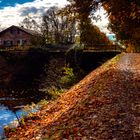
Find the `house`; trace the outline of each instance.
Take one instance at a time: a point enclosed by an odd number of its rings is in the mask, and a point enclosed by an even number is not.
[[[30,47],[28,46],[32,46],[32,43],[33,37],[37,36],[38,33],[32,30],[26,29],[25,28],[12,25],[13,26],[11,26],[0,32],[0,46],[1,48],[10,47],[26,46]]]

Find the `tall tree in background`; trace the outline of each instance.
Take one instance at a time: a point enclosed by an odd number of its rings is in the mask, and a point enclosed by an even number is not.
[[[108,13],[110,22],[109,26],[114,33],[116,34],[117,38],[123,42],[131,51],[139,51],[140,49],[140,0],[117,0],[117,3],[116,0],[101,0],[103,6]]]
[[[89,33],[92,27],[91,28],[92,24],[91,26],[91,21],[90,17],[91,11],[96,11],[97,7],[98,7],[98,3],[97,0],[83,0],[85,1],[77,0],[68,0],[71,4],[73,8],[73,10],[76,14],[77,12],[77,17],[79,20],[80,39],[80,43],[87,44],[87,35],[89,35]]]
[[[61,12],[64,11],[57,8],[59,7],[52,7],[48,9],[43,17],[43,21],[42,25],[43,29],[42,27],[45,36],[46,36],[47,41],[51,43],[58,44],[74,43],[74,40],[76,32],[76,23],[74,18],[72,18],[72,15],[65,15],[65,12]]]
[[[31,30],[40,31],[40,25],[37,25],[39,24],[35,21],[37,20],[35,20],[30,16],[29,15],[27,16],[23,19],[19,25],[20,26],[21,26],[27,29]]]
[[[89,17],[92,11],[96,11],[96,9],[102,5],[104,7],[108,14],[110,20],[110,24],[109,26],[112,31],[116,34],[118,40],[119,40],[125,44],[129,48],[131,48],[136,51],[140,50],[140,7],[140,1],[138,0],[95,0],[83,0],[85,1],[77,0],[69,0],[74,8],[75,11],[79,14],[79,18],[81,22],[80,29],[81,27],[81,41],[84,42],[85,38],[84,39],[84,34],[88,34],[85,32],[89,31],[85,28],[87,27],[86,24],[89,23],[90,23],[90,21]]]
[[[86,28],[87,30],[83,33],[85,33],[84,38],[83,42],[86,48],[87,47],[100,47],[101,50],[102,48],[102,46],[106,46],[107,47],[106,45],[112,45],[112,43],[107,37],[104,32],[103,34],[98,27],[92,24],[88,23],[86,24]],[[104,47],[103,49],[105,49]]]

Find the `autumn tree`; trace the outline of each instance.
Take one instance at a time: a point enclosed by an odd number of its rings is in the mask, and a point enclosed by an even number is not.
[[[74,41],[75,36],[76,32],[76,23],[74,18],[72,18],[72,15],[67,15],[63,12],[62,11],[64,10],[61,10],[57,7],[53,7],[49,8],[46,12],[43,17],[43,24],[42,22],[43,31],[45,35],[48,42],[56,44],[73,43]]]
[[[70,3],[71,1],[71,5],[74,13],[76,13],[76,17],[78,18],[80,35],[80,43],[85,45],[85,47],[89,47],[88,46],[92,47],[92,46],[104,44],[104,45],[108,44],[112,44],[111,43],[104,33],[101,32],[97,26],[95,26],[92,19],[97,20],[98,20],[98,17],[94,16],[95,11],[98,9],[99,5],[99,1],[95,0],[86,0],[82,1],[78,0],[69,0]]]
[[[103,6],[107,12],[109,17],[110,22],[109,27],[116,35],[118,40],[119,40],[123,43],[132,51],[139,51],[140,49],[140,13],[140,1],[138,0],[118,0],[116,3],[116,0],[101,0]]]
[[[140,1],[138,0],[117,0],[119,1],[113,0],[83,0],[85,1],[77,0],[69,0],[74,8],[75,11],[79,14],[79,18],[81,22],[81,26],[80,24],[81,30],[81,39],[84,40],[84,33],[85,35],[87,30],[85,28],[88,20],[88,22],[90,22],[89,17],[93,11],[93,14],[96,10],[98,8],[101,6],[103,6],[107,12],[109,17],[110,22],[109,27],[116,35],[117,39],[119,40],[127,46],[132,48],[137,51],[140,50],[139,44],[140,42],[140,18]]]
[[[34,18],[28,15],[28,16],[25,17],[19,24],[19,26],[23,27],[27,29],[32,30],[40,31],[40,26]]]
[[[87,38],[87,34],[88,36],[90,31],[91,33],[90,29],[92,28],[90,15],[91,15],[91,11],[96,11],[96,10],[98,6],[98,2],[95,0],[83,0],[85,1],[77,0],[69,0],[69,2],[70,2],[73,9],[73,12],[77,13],[77,17],[79,21],[79,25],[80,37],[80,42],[81,44],[85,44],[86,43],[87,45],[87,39],[90,39],[88,38]]]
[[[86,22],[88,23],[84,24],[85,28],[84,29],[85,31],[83,32],[81,38],[82,36],[81,40],[82,38],[82,43],[83,43],[85,47],[100,47],[100,50],[102,46],[108,45],[112,45],[111,41],[109,40],[105,34],[106,33],[101,32],[99,28],[91,23],[90,22]]]

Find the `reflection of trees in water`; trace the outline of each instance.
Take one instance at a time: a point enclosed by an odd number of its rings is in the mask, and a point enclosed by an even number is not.
[[[17,118],[19,126],[20,124],[21,126],[20,121],[22,117],[22,115],[19,115],[18,111],[23,108],[23,107],[27,105],[31,105],[31,103],[36,103],[40,101],[40,100],[45,98],[49,100],[51,97],[45,94],[45,93],[34,88],[26,89],[14,89],[10,88],[6,90],[5,89],[3,93],[1,90],[0,95],[0,105],[3,105],[8,108],[6,109],[9,110],[13,112],[15,117]],[[21,111],[21,113],[23,112],[25,113],[24,111]],[[26,112],[26,114],[27,113],[29,112]]]
[[[40,100],[45,98],[49,100],[51,98],[50,96],[46,96],[46,94],[44,92],[36,90],[37,89],[28,89],[24,90],[26,89],[22,90],[23,89],[16,90],[12,90],[10,89],[8,90],[4,93],[2,94],[6,96],[2,98],[0,98],[1,100],[0,99],[0,104],[2,104],[6,106],[11,110],[13,111],[13,112],[18,110],[19,109],[23,106],[28,105],[26,104],[31,104],[32,102],[36,103],[40,101]]]
[[[5,106],[7,106],[9,110],[16,111],[23,107],[23,106],[32,103],[30,102],[34,102],[32,100],[28,99],[21,98],[17,99],[18,98],[14,98],[12,99],[0,101],[0,103],[4,105]]]
[[[36,103],[40,101],[40,98],[27,98],[29,97],[25,98],[23,98],[19,97],[21,98],[15,97],[4,97],[6,98],[2,97],[4,98],[0,98],[1,99],[0,102],[0,106],[3,106],[7,108],[7,110],[9,110],[13,112],[19,123],[20,123],[21,114],[20,117],[17,113],[17,111],[21,109],[25,106],[27,105],[31,105],[32,102]]]
[[[6,109],[12,111],[15,115],[15,116],[19,122],[20,117],[22,117],[17,114],[17,111],[21,109],[25,106],[27,105],[31,105],[31,103],[36,103],[40,101],[40,100],[45,98],[49,100],[50,98],[48,95],[46,98],[46,94],[34,88],[35,89],[29,88],[31,89],[13,89],[11,88],[3,90],[3,93],[1,89],[0,94],[0,105],[3,105],[8,108]]]

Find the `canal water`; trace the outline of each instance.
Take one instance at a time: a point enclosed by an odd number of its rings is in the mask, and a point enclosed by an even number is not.
[[[4,127],[8,125],[8,126],[13,127],[17,126],[18,124],[18,119],[21,119],[22,117],[27,115],[28,113],[24,110],[24,106],[29,105],[31,105],[33,102],[36,103],[40,100],[36,99],[26,98],[19,98],[10,96],[6,96],[6,94],[0,93],[0,140],[4,139],[5,135],[4,134]],[[31,111],[36,111],[36,109],[35,109]]]
[[[20,117],[20,119],[23,115],[24,113],[24,115],[28,113],[25,112],[21,109],[18,110],[14,112],[11,110],[6,106],[2,104],[0,104],[0,140],[4,138],[5,137],[4,132],[4,128],[6,125],[10,125],[11,123],[11,127],[17,126],[18,124],[18,123],[16,115]],[[14,125],[13,122],[13,121],[15,121]]]

